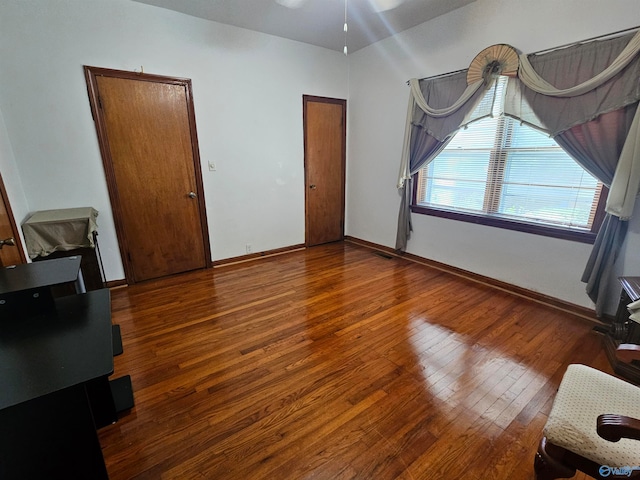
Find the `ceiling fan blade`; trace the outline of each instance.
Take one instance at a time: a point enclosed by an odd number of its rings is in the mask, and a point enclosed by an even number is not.
[[[402,4],[407,0],[368,0],[370,4],[374,11],[378,12],[382,12],[394,9]],[[277,3],[283,6],[288,8],[295,9],[302,7],[309,0],[273,0]]]
[[[394,9],[401,5],[406,0],[369,0],[372,7],[376,12],[382,12]]]
[[[303,6],[306,2],[308,0],[275,0],[275,2],[285,7],[293,9],[299,8]]]

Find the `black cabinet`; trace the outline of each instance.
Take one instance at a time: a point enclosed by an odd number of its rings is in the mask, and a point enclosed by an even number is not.
[[[0,312],[4,318],[21,318],[40,313],[45,313],[54,309],[55,290],[59,289],[71,292],[68,294],[85,293],[85,288],[80,271],[81,259],[78,255],[61,259],[53,259],[35,263],[14,265],[0,269]]]
[[[50,288],[68,284],[81,291],[80,258],[76,256],[7,267],[0,270],[0,407],[0,476],[1,480],[45,479],[108,479],[96,429],[116,422],[119,412],[133,407],[133,396],[130,376],[109,380],[114,370],[113,356],[122,348],[117,329],[111,322],[110,291],[103,289],[56,298],[49,292]]]

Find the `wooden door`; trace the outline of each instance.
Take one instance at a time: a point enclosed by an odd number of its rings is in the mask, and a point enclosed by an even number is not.
[[[304,95],[303,100],[305,168],[306,245],[310,246],[342,240],[344,236],[345,182],[346,137],[346,100],[310,96]]]
[[[85,67],[90,99],[98,133],[122,257],[128,283],[132,283],[210,266],[209,244],[190,80]]]
[[[2,248],[0,248],[0,267],[19,264],[26,263],[26,258],[19,234],[8,199],[3,181],[0,174],[0,241],[2,244]]]

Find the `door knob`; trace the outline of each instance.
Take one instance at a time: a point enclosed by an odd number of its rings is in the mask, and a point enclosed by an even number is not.
[[[0,240],[0,248],[1,250],[4,245],[15,246],[15,239],[12,237],[2,240]]]
[[[309,188],[313,190],[317,189],[316,188],[316,185],[315,184],[311,184]]]
[[[188,195],[190,198],[194,199],[198,196],[197,195],[196,193],[192,191],[193,192],[189,192]]]

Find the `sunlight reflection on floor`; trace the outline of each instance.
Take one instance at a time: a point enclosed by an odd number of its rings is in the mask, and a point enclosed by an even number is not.
[[[411,327],[416,333],[408,338],[416,364],[411,369],[422,377],[427,392],[441,402],[441,413],[453,418],[461,414],[473,417],[481,417],[494,423],[503,429],[511,423],[522,409],[544,385],[548,379],[520,362],[505,355],[496,349],[487,348],[476,344],[470,345],[465,337],[443,326],[431,324],[424,328],[424,320],[417,318],[411,321]]]

